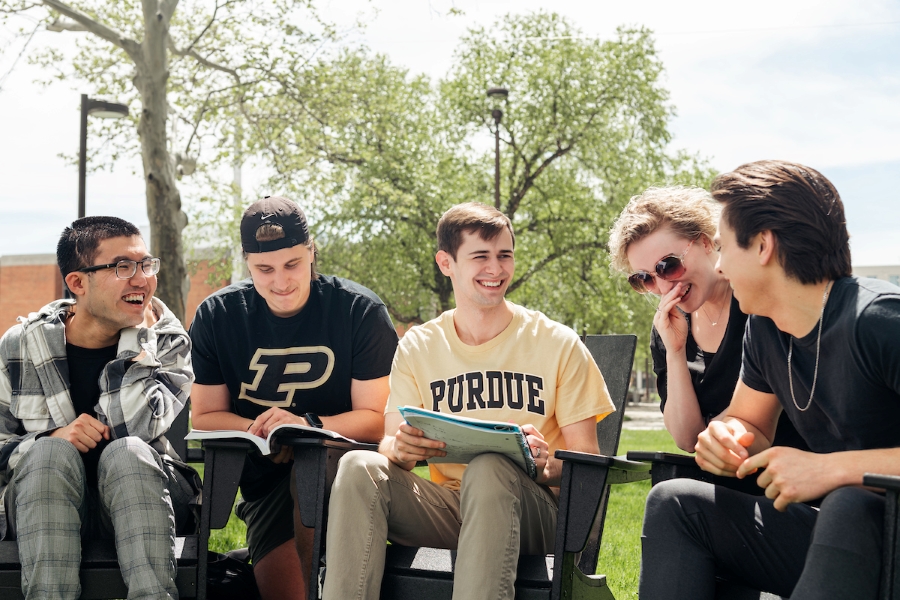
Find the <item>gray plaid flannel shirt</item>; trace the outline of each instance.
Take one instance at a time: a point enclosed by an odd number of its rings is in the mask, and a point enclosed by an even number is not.
[[[110,427],[112,439],[135,436],[150,444],[159,452],[177,460],[177,456],[164,435],[187,402],[194,377],[191,364],[191,340],[177,318],[160,300],[153,298],[152,302],[160,318],[151,328],[134,327],[121,330],[116,358],[105,366],[100,378],[101,395],[95,408],[99,420]],[[72,300],[58,300],[23,318],[0,338],[0,499],[19,460],[40,435],[71,423],[77,418],[69,391],[64,318],[75,307]],[[6,524],[4,503],[0,501],[0,533],[5,534]]]

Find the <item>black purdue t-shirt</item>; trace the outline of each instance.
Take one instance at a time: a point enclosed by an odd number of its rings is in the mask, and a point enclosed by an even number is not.
[[[792,398],[787,366],[791,335],[779,331],[771,319],[754,315],[749,318],[745,334],[741,379],[751,388],[764,393],[774,393],[811,450],[818,453],[900,447],[900,302],[900,288],[883,281],[865,278],[845,277],[834,282],[824,313],[815,396],[809,401],[817,354],[818,322],[807,335],[793,342],[792,369],[793,395],[800,408],[810,407],[803,412],[797,409]]]
[[[287,319],[274,316],[249,279],[227,287],[208,297],[199,307],[191,325],[192,359],[196,383],[206,385],[226,385],[230,394],[233,412],[251,420],[275,405],[297,415],[311,412],[321,415],[334,415],[352,410],[350,391],[351,379],[370,380],[389,375],[398,339],[385,306],[373,292],[351,281],[336,277],[320,275],[311,285],[310,297],[301,312]],[[242,496],[248,500],[258,499],[273,489],[281,478],[289,474],[290,464],[275,465],[267,457],[250,454],[241,479]]]
[[[115,359],[117,352],[117,345],[96,349],[84,348],[66,343],[67,362],[69,373],[69,388],[76,415],[87,414],[95,418],[97,414],[95,408],[101,392],[99,380],[103,370],[108,363]],[[88,485],[97,486],[97,469],[100,455],[107,443],[104,439],[96,447],[81,455],[84,461]]]

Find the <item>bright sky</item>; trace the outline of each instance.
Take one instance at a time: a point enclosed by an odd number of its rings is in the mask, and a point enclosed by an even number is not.
[[[705,155],[718,170],[729,170],[747,161],[765,158],[789,159],[816,167],[834,182],[845,202],[855,265],[900,264],[900,62],[900,3],[883,0],[862,3],[845,0],[759,0],[751,2],[560,0],[335,0],[317,3],[326,19],[348,24],[361,12],[370,25],[349,37],[391,57],[393,63],[439,78],[448,71],[459,36],[471,25],[488,25],[507,12],[554,10],[572,19],[587,36],[611,37],[618,25],[643,25],[654,31],[666,70],[665,81],[678,114],[673,123],[674,146]],[[58,82],[44,89],[32,83],[40,74],[23,59],[4,80],[22,45],[10,43],[10,31],[0,31],[0,255],[53,252],[59,231],[77,215],[77,168],[57,156],[77,152],[79,93],[91,91],[72,82]],[[115,214],[145,226],[147,222],[139,160],[119,163],[114,171],[89,174],[87,185],[87,214]],[[77,33],[40,32],[32,44],[70,45]],[[463,16],[446,16],[452,6],[465,12]],[[183,202],[190,203],[190,194],[183,191]]]

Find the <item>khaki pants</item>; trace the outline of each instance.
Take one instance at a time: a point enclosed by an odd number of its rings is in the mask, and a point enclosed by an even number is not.
[[[484,454],[473,460],[465,470],[460,491],[449,490],[397,467],[381,454],[367,451],[353,451],[342,457],[331,495],[327,535],[327,569],[323,600],[377,599],[380,594],[387,540],[404,545],[457,549],[453,598],[459,600],[514,599],[514,585],[519,554],[544,554],[553,551],[558,501],[549,488],[537,484],[507,458],[494,454]]]

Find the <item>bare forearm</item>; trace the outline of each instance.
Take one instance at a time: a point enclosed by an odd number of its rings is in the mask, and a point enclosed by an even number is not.
[[[698,436],[706,427],[706,423],[702,414],[684,354],[679,353],[667,355],[667,399],[664,412],[664,423],[666,428],[672,436],[677,446],[684,451],[693,452]]]
[[[587,453],[596,455],[600,453],[596,432],[596,419],[588,418],[581,421],[565,426],[561,428],[566,449],[571,451]],[[535,480],[539,483],[550,486],[558,486],[561,480],[563,462],[556,459],[548,448],[546,465]]]
[[[863,474],[870,473],[900,476],[900,448],[883,449],[839,452],[821,455],[828,464],[828,470],[832,473],[829,479],[831,489],[849,485],[861,486],[863,482]]]
[[[209,430],[233,430],[246,431],[254,421],[236,414],[230,411],[223,410],[221,411],[212,411],[199,414],[195,412],[192,415],[192,425],[194,429]]]
[[[365,409],[356,409],[342,414],[331,416],[320,416],[324,428],[339,433],[344,436],[360,442],[377,443],[382,439],[384,432],[384,415],[374,411]]]

